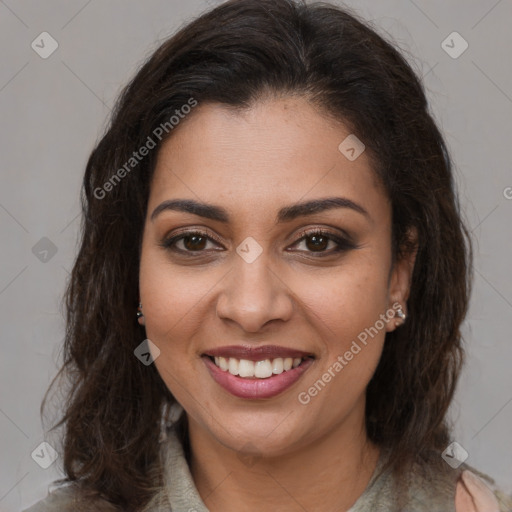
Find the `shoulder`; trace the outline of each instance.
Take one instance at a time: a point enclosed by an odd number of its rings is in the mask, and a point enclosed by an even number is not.
[[[104,500],[98,499],[84,498],[76,486],[72,485],[68,485],[58,488],[49,493],[46,498],[41,500],[29,508],[22,512],[86,512],[91,510],[91,506],[94,506],[94,510],[98,512],[113,512],[117,509],[113,505]]]
[[[450,468],[445,471],[438,471],[433,475],[418,477],[414,482],[409,498],[413,502],[428,503],[429,507],[424,510],[453,510],[457,512],[512,512],[512,498],[503,493],[496,487],[493,479],[464,463],[455,471]]]
[[[424,510],[435,511],[453,510],[455,512],[510,512],[512,508],[512,499],[499,491],[495,485],[493,479],[464,463],[457,471],[450,468],[445,471],[437,471],[433,474],[428,472],[420,477],[417,473],[410,490],[409,500],[416,505],[430,505]]]
[[[388,458],[388,454],[383,451],[375,472],[366,489],[350,510],[349,512],[388,512],[392,511],[439,512],[455,512],[455,492],[456,484],[460,471],[447,470],[444,466],[420,462],[413,463],[405,472],[398,474],[384,464]]]
[[[350,510],[350,512],[387,512],[399,510],[403,511],[428,512],[512,512],[512,499],[494,487],[494,480],[465,464],[455,469],[447,465],[439,464],[432,460],[427,463],[423,461],[414,463],[407,473],[397,478],[391,470],[377,471],[382,465],[381,461],[366,489]],[[382,460],[387,459],[383,455]]]
[[[482,477],[477,476],[477,471],[470,468],[463,471],[458,479],[456,488],[455,505],[456,512],[504,512],[512,510],[512,498],[506,495],[495,488],[493,480],[485,475],[480,474]]]

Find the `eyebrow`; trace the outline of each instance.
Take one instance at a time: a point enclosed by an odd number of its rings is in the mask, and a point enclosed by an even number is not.
[[[353,210],[361,214],[371,221],[370,215],[362,206],[347,198],[341,197],[328,197],[294,204],[281,208],[277,214],[276,223],[282,223],[291,221],[299,217],[306,216],[337,208],[344,208]],[[203,203],[190,199],[174,199],[164,201],[154,209],[151,215],[151,221],[154,221],[157,216],[165,211],[178,211],[187,213],[224,223],[230,223],[230,218],[229,213],[222,207],[215,205]]]

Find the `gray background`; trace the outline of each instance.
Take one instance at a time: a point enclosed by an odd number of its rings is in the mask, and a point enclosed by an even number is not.
[[[2,63],[0,70],[0,228],[1,232],[0,309],[2,330],[0,370],[0,511],[18,511],[46,495],[48,483],[59,476],[58,461],[44,471],[30,456],[41,441],[53,439],[44,433],[39,416],[39,403],[57,367],[63,328],[60,299],[73,262],[79,225],[79,189],[86,159],[102,131],[118,91],[162,39],[214,3],[200,0],[101,1],[97,0],[0,0],[0,47]],[[511,233],[512,199],[511,146],[512,120],[511,24],[512,4],[511,0],[458,1],[367,0],[346,2],[409,53],[416,71],[424,76],[432,108],[453,153],[462,204],[475,241],[475,284],[471,308],[463,329],[467,343],[468,359],[451,412],[455,424],[454,437],[469,453],[468,463],[493,476],[505,491],[512,492],[512,344],[510,340],[512,310]],[[30,46],[41,32],[47,31],[58,41],[59,47],[48,59],[42,59]],[[455,30],[469,43],[469,48],[455,60],[440,45]],[[43,236],[51,240],[58,252],[41,252],[49,247]],[[456,51],[460,42],[447,40]]]

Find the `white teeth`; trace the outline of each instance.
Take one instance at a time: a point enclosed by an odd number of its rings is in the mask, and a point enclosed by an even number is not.
[[[255,366],[253,361],[241,359],[239,363],[238,372],[241,378],[242,377],[253,377],[254,375],[254,366]]]
[[[272,360],[268,359],[254,362],[250,360],[220,357],[214,357],[215,364],[224,371],[228,371],[233,375],[248,378],[254,377],[263,379],[283,373],[283,371],[288,371],[299,366],[303,359],[301,358],[276,358]]]
[[[272,371],[272,365],[270,360],[266,360],[262,361],[259,361],[255,363],[254,368],[254,376],[260,378],[267,378],[271,376],[273,372]]]
[[[228,369],[229,373],[236,376],[237,374],[238,376],[239,362],[237,359],[233,358],[229,358]]]
[[[273,360],[272,366],[272,370],[273,374],[281,374],[283,371],[284,370],[283,365],[283,359],[281,358],[277,358]]]

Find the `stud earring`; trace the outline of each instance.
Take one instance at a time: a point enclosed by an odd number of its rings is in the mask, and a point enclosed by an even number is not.
[[[142,303],[139,303],[137,310],[137,319],[139,319],[143,317],[144,316],[142,310]]]
[[[401,306],[400,306],[395,315],[396,316],[400,319],[395,323],[397,326],[404,323],[406,318],[406,315],[403,310]]]

